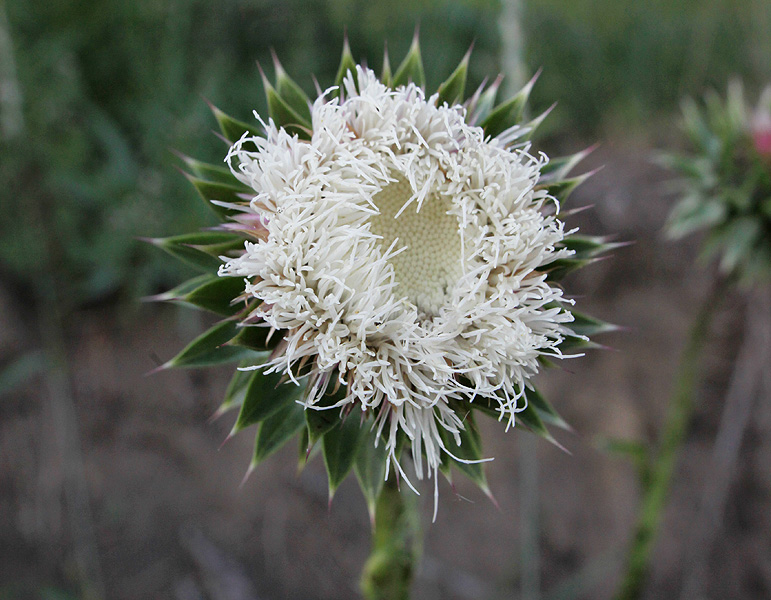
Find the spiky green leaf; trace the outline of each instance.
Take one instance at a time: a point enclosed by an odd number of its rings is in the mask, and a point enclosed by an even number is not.
[[[513,126],[519,124],[522,120],[525,108],[531,91],[538,75],[536,75],[516,94],[507,100],[497,106],[480,122],[480,126],[484,129],[486,135],[494,137]]]
[[[309,123],[311,119],[310,104],[310,99],[300,86],[291,79],[283,68],[277,56],[273,52],[273,58],[276,80],[276,84],[275,88],[277,93],[286,104],[305,121]]]
[[[578,176],[551,182],[547,182],[537,185],[536,190],[545,189],[549,195],[558,200],[560,204],[564,204],[572,192],[594,172],[590,172]]]
[[[282,333],[275,331],[271,334],[271,327],[262,323],[255,325],[245,325],[240,327],[237,335],[231,340],[230,344],[247,348],[257,351],[262,352],[273,349],[283,337]]]
[[[336,393],[323,396],[319,400],[314,406],[307,409],[305,417],[309,435],[309,442],[312,446],[323,436],[329,431],[339,425],[341,421],[340,412],[340,407],[332,408],[338,402],[344,398],[348,388],[341,386]]]
[[[388,87],[392,87],[392,74],[389,57],[387,44],[384,49],[383,64],[380,79],[381,82]]]
[[[422,88],[425,86],[425,77],[421,53],[417,36],[415,36],[407,54],[393,76],[392,88],[406,85],[411,82]]]
[[[344,41],[342,54],[338,70],[335,79],[335,84],[338,88],[336,95],[340,95],[342,91],[343,82],[349,72],[350,72],[354,80],[355,85],[358,86],[358,83],[356,69],[356,63],[352,55],[349,43],[347,37],[346,37]]]
[[[214,232],[195,232],[166,238],[157,238],[145,240],[177,258],[207,273],[215,272],[222,263],[218,256],[238,247],[243,247],[243,239],[230,233]]]
[[[595,258],[589,259],[562,258],[551,262],[539,269],[547,274],[547,279],[552,282],[557,282],[561,280],[570,273],[587,265],[599,260]]]
[[[260,137],[264,137],[264,133],[256,126],[251,125],[233,118],[215,106],[210,104],[210,107],[217,121],[223,136],[229,143],[234,143],[240,139],[245,132],[251,136]]]
[[[362,440],[366,431],[361,422],[361,411],[356,407],[338,426],[331,429],[322,436],[322,450],[328,477],[330,499],[352,468]]]
[[[245,192],[248,192],[250,188],[240,183],[234,176],[228,167],[221,165],[212,164],[201,161],[180,153],[176,154],[184,163],[189,172],[194,176],[199,179],[211,182],[222,183],[239,187]]]
[[[231,321],[224,321],[217,324],[193,340],[176,356],[166,363],[163,367],[182,367],[186,368],[197,367],[205,367],[233,362],[255,356],[254,351],[244,348],[226,345],[236,334],[236,324]]]
[[[557,412],[552,406],[538,390],[534,388],[527,388],[525,391],[528,404],[533,407],[544,422],[561,428],[567,430],[572,430],[569,425]]]
[[[281,97],[273,86],[265,78],[263,79],[267,101],[269,114],[278,127],[282,127],[291,133],[297,134],[301,138],[306,139],[310,137],[309,132],[311,128],[310,118],[303,116],[296,111]]]
[[[574,319],[573,322],[566,324],[576,335],[583,336],[587,336],[591,337],[600,334],[618,331],[619,327],[615,325],[570,309]]]
[[[206,282],[178,299],[180,301],[222,316],[232,316],[244,308],[243,302],[236,303],[232,301],[244,292],[244,283],[242,278],[213,276]]]
[[[282,373],[266,373],[262,370],[255,370],[249,381],[237,420],[233,428],[233,434],[249,426],[259,422],[269,417],[287,405],[296,403],[302,396],[305,390],[304,381],[300,380],[302,385],[297,385],[291,381],[282,383]]]
[[[253,457],[251,466],[254,467],[278,450],[304,427],[303,406],[294,402],[283,405],[269,417],[262,422],[256,436]]]
[[[438,87],[438,93],[437,106],[441,106],[445,103],[450,106],[462,102],[464,95],[465,87],[467,76],[470,53],[467,53],[461,61],[455,71]]]
[[[226,389],[223,400],[218,409],[216,414],[221,414],[234,408],[242,405],[246,395],[246,391],[250,383],[256,372],[254,371],[245,371],[237,369],[233,374]],[[255,363],[251,361],[244,361],[238,367],[247,367]]]
[[[366,501],[371,520],[373,520],[376,502],[383,487],[385,479],[386,463],[388,459],[383,439],[378,440],[376,431],[372,429],[371,423],[366,422],[361,426],[366,429],[362,437],[354,465],[354,470],[361,489]]]
[[[186,173],[186,177],[194,187],[209,208],[222,220],[234,215],[237,212],[232,205],[242,205],[246,202],[242,196],[245,192],[242,185],[235,185],[226,183],[204,180]]]
[[[458,435],[460,443],[456,440],[455,435],[441,427],[437,427],[441,438],[446,450],[453,456],[445,455],[442,462],[451,464],[470,479],[481,489],[486,493],[490,493],[484,468],[481,440],[479,433],[474,422],[473,415],[469,410],[460,407],[457,409],[466,415],[463,419],[464,429],[460,431]]]
[[[498,91],[502,81],[502,76],[500,76],[485,90],[481,87],[469,101],[470,124],[475,125],[480,124],[488,117],[494,106]]]

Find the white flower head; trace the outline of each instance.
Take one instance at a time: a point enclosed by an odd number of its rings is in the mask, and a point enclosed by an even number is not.
[[[571,254],[561,243],[567,234],[556,216],[556,201],[537,185],[547,157],[530,155],[528,144],[511,145],[511,129],[496,137],[487,137],[481,127],[469,124],[465,108],[439,103],[413,83],[393,90],[380,82],[372,71],[359,67],[344,79],[342,94],[322,93],[311,106],[311,139],[302,139],[268,121],[264,137],[245,134],[229,151],[228,160],[235,177],[254,191],[248,209],[267,231],[220,268],[220,275],[244,277],[246,295],[262,301],[250,316],[286,333],[265,369],[284,373],[294,381],[300,372],[309,374],[304,404],[308,410],[318,409],[328,387],[343,390],[335,407],[360,406],[383,437],[392,463],[398,468],[397,437],[402,431],[409,440],[416,473],[434,475],[447,452],[448,433],[458,444],[464,421],[452,406],[456,403],[494,399],[501,419],[512,425],[527,402],[523,395],[543,356],[561,356],[559,346],[573,317],[564,307],[563,291],[547,279],[544,266]]]

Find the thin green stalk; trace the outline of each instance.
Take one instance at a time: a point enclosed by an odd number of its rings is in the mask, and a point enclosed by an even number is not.
[[[616,596],[616,600],[635,600],[640,598],[649,568],[650,558],[669,491],[673,472],[680,449],[684,442],[693,412],[693,401],[698,381],[699,365],[715,313],[732,280],[722,278],[716,280],[710,293],[701,307],[693,323],[688,341],[681,358],[664,430],[660,438],[658,452],[652,464],[643,487],[643,493],[636,528],[627,557],[627,566]]]
[[[365,600],[408,600],[412,580],[420,554],[420,528],[416,497],[401,494],[392,475],[385,484],[376,504],[372,550],[369,558],[365,564],[361,581],[361,587]]]

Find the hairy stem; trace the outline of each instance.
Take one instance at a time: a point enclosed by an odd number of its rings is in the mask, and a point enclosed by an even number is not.
[[[686,346],[681,357],[664,429],[660,437],[658,452],[649,471],[649,477],[644,485],[636,527],[628,553],[626,569],[616,595],[616,600],[636,600],[641,596],[649,568],[650,558],[669,491],[672,477],[679,451],[684,442],[693,412],[693,399],[698,383],[699,365],[708,336],[713,318],[720,302],[731,283],[730,279],[717,279],[694,320]]]
[[[385,484],[376,504],[372,551],[364,567],[361,582],[361,586],[364,597],[368,600],[408,600],[410,587],[420,553],[420,528],[416,497],[401,494],[393,475]]]

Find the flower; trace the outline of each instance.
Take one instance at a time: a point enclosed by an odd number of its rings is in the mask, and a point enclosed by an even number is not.
[[[726,100],[722,100],[713,92],[705,97],[706,111],[691,99],[683,104],[683,125],[692,148],[688,155],[664,155],[662,163],[680,176],[678,184],[682,197],[673,208],[668,221],[668,231],[672,237],[678,238],[698,230],[705,230],[707,235],[704,251],[705,256],[720,254],[719,268],[724,274],[738,277],[746,284],[771,277],[771,161],[771,88],[766,89],[754,111],[745,101],[742,85],[737,80],[729,85]]]
[[[355,471],[371,513],[392,465],[411,487],[401,462],[408,446],[417,477],[435,476],[456,467],[488,493],[482,448],[474,413],[493,415],[510,426],[519,423],[553,442],[546,425],[567,426],[531,383],[540,365],[592,346],[588,336],[615,328],[574,311],[559,282],[566,273],[585,265],[615,245],[565,229],[559,213],[563,201],[588,175],[566,177],[588,151],[552,160],[531,151],[530,137],[549,111],[526,123],[522,117],[534,79],[513,97],[496,104],[500,78],[463,101],[469,54],[433,95],[426,95],[417,39],[393,76],[386,58],[382,76],[355,64],[346,43],[336,84],[311,101],[275,60],[275,86],[263,76],[270,116],[257,127],[238,121],[212,106],[223,136],[232,143],[225,168],[182,156],[191,182],[223,222],[213,230],[150,241],[202,270],[203,274],[156,298],[208,309],[226,318],[194,340],[163,367],[195,367],[239,361],[220,410],[240,409],[233,433],[259,422],[252,468],[299,432],[305,459],[320,441],[332,493],[351,470]]]
[[[310,364],[308,392],[303,401],[307,409],[315,409],[333,375],[347,391],[334,407],[356,404],[375,415],[375,428],[386,433],[386,450],[396,465],[397,433],[402,430],[409,438],[418,477],[422,477],[424,453],[428,471],[437,472],[446,448],[440,429],[457,437],[465,425],[450,404],[453,399],[489,398],[498,403],[501,417],[513,425],[516,413],[523,408],[526,383],[538,369],[539,356],[557,356],[573,315],[562,307],[563,293],[540,269],[572,253],[558,246],[564,237],[563,223],[554,216],[555,200],[536,185],[546,158],[529,155],[527,147],[506,147],[508,133],[496,138],[486,137],[482,128],[468,124],[463,106],[437,105],[437,95],[427,98],[414,82],[392,91],[370,70],[358,67],[344,79],[345,94],[332,98],[330,89],[313,103],[311,139],[304,140],[269,122],[263,137],[244,134],[227,155],[235,177],[254,191],[248,210],[264,219],[268,238],[246,243],[244,253],[221,266],[219,275],[245,277],[245,294],[262,301],[252,314],[285,333],[283,349],[267,365],[292,377],[300,363]]]

